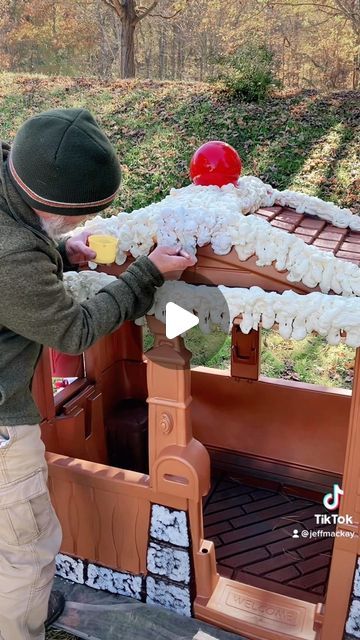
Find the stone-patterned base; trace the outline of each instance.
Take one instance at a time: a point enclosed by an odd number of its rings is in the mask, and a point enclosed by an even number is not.
[[[189,551],[175,548],[168,545],[160,544],[151,541],[148,548],[147,561],[147,565],[148,571],[152,574],[160,576],[165,576],[169,579],[175,582],[181,582],[187,585],[190,583],[190,564]]]
[[[62,554],[58,554],[56,561],[56,575],[70,580],[75,583],[84,584],[95,589],[106,591],[112,593],[132,597],[142,601],[143,584],[143,580],[142,576],[136,576],[129,573],[118,572],[98,565]]]
[[[356,638],[360,638],[360,600],[354,599],[351,604],[350,608],[349,615],[346,625],[346,632],[352,637]]]
[[[146,579],[146,602],[163,606],[180,614],[190,617],[191,615],[191,603],[190,588],[172,584],[167,581],[156,579],[149,575]]]
[[[149,542],[147,557],[147,569],[149,573],[146,579],[146,602],[163,606],[185,616],[192,616],[192,597],[194,578],[194,573],[192,569],[192,564],[189,529],[186,511],[173,510],[153,503],[151,512],[150,533],[151,540]]]
[[[87,569],[87,577],[85,585],[97,589],[102,590],[135,598],[141,600],[142,581],[142,577],[130,574],[117,572],[110,569],[89,563]]]
[[[82,560],[59,553],[56,557],[56,575],[70,580],[75,583],[84,584],[85,576],[84,562]]]
[[[163,506],[154,504],[151,512],[150,535],[147,554],[147,577],[120,572],[83,560],[59,553],[56,560],[57,575],[75,582],[100,590],[127,596],[150,603],[160,605],[186,616],[192,616],[192,598],[194,591],[194,574],[192,563],[189,529],[186,511],[173,510]]]
[[[150,530],[150,536],[154,539],[177,546],[184,547],[189,547],[189,535],[187,519],[187,515],[185,511],[172,510],[161,505],[153,504],[152,506]]]
[[[353,593],[354,597],[360,598],[360,558],[358,558],[357,567],[355,574],[354,580]]]
[[[348,617],[345,630],[346,630],[347,637],[356,638],[360,638],[360,560],[358,557],[357,568],[355,574],[353,588],[352,599],[351,603]]]

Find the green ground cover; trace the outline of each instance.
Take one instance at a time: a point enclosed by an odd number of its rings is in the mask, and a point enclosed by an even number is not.
[[[64,631],[55,629],[50,629],[46,634],[46,640],[75,640],[76,636],[71,635],[68,633]]]
[[[61,107],[86,107],[92,110],[117,148],[123,169],[123,187],[113,209],[129,210],[146,205],[165,196],[171,187],[179,187],[188,184],[188,167],[191,156],[199,144],[210,139],[222,139],[236,147],[244,161],[244,172],[256,175],[278,188],[294,188],[331,200],[344,207],[350,206],[359,213],[360,160],[358,154],[360,138],[360,92],[345,91],[322,94],[315,91],[305,91],[294,94],[280,94],[268,99],[264,104],[246,104],[227,96],[211,85],[198,83],[127,80],[109,83],[89,79],[36,76],[0,73],[0,131],[3,139],[11,139],[24,119],[42,110]]]
[[[319,336],[309,336],[301,341],[283,340],[277,331],[268,331],[262,330],[261,374],[273,378],[279,378],[315,384],[328,387],[337,387],[351,389],[353,380],[353,374],[355,350],[344,344],[332,346]],[[190,330],[185,338],[185,345],[192,351],[193,355],[191,362],[192,367],[203,365],[226,370],[230,365],[230,349],[231,341],[230,336],[226,336],[219,350],[214,353],[218,341],[216,333],[205,337],[197,328]],[[144,327],[144,351],[148,350],[154,343],[151,335]]]

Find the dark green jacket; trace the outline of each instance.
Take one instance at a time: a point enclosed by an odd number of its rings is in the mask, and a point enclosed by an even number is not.
[[[112,332],[124,321],[141,317],[151,307],[156,288],[164,283],[163,275],[146,256],[137,259],[117,281],[109,284],[86,302],[79,304],[65,290],[62,280],[64,268],[75,268],[63,262],[59,249],[43,230],[36,215],[21,198],[9,180],[6,162],[9,146],[2,144],[4,162],[0,150],[0,408],[0,425],[36,424],[41,419],[31,396],[31,381],[43,344],[69,354],[80,354],[102,336]]]

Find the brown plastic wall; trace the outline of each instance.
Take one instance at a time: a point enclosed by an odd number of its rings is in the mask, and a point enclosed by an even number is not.
[[[52,500],[61,523],[63,532],[62,552],[110,567],[120,571],[128,571],[135,574],[144,573],[146,569],[146,555],[150,507],[149,492],[145,479],[134,472],[123,472],[106,466],[54,454],[48,454],[47,458],[49,467],[49,486]]]
[[[36,373],[33,389],[43,416],[42,430],[48,453],[50,491],[64,531],[62,551],[122,571],[146,574],[146,555],[151,502],[187,511],[189,515],[197,592],[195,611],[199,617],[257,640],[303,639],[314,640],[341,640],[350,596],[356,557],[360,553],[358,537],[353,541],[336,540],[325,607],[321,610],[310,603],[294,603],[286,597],[259,590],[254,594],[253,588],[220,579],[217,573],[214,543],[204,540],[202,497],[209,491],[210,463],[206,447],[236,452],[262,459],[284,461],[289,464],[339,474],[344,470],[342,513],[354,513],[357,534],[360,510],[359,470],[360,466],[359,356],[356,367],[357,377],[351,407],[349,394],[283,381],[256,380],[248,381],[232,377],[227,373],[202,368],[189,372],[189,354],[181,338],[169,341],[164,334],[164,324],[149,316],[149,326],[155,336],[154,348],[146,354],[147,365],[142,354],[141,328],[130,322],[100,341],[85,353],[86,377],[53,399],[48,355],[45,350]],[[149,426],[150,476],[107,467],[104,437],[106,416],[120,400],[128,397],[149,399]],[[306,287],[289,285],[285,273],[257,267],[253,258],[240,265],[234,251],[220,258],[205,246],[200,251],[196,268],[186,271],[186,280],[193,282],[209,281],[235,286],[259,285],[269,290],[293,289],[306,292]],[[253,602],[260,598],[271,608],[296,611],[307,620],[291,632],[273,631],[257,619],[244,621],[236,608],[225,608],[226,588],[234,600]],[[122,267],[107,270],[120,273]]]
[[[192,407],[192,419],[194,436],[207,446],[244,453],[337,473],[343,473],[350,410],[351,396],[349,392],[340,390],[332,390],[294,382],[261,378],[258,382],[233,379],[226,371],[214,370],[200,367],[192,371],[191,391],[193,400]],[[323,451],[326,445],[326,454],[319,455],[319,451]]]
[[[207,559],[199,551],[203,536],[202,519],[202,497],[208,492],[210,484],[210,467],[208,452],[192,435],[190,407],[190,371],[188,367],[190,355],[180,338],[170,342],[165,338],[163,324],[151,318],[150,323],[156,336],[154,348],[147,354],[149,419],[150,475],[115,469],[89,460],[75,458],[75,452],[85,452],[89,437],[98,443],[98,452],[91,451],[92,459],[103,457],[103,441],[98,436],[99,431],[104,430],[104,413],[86,404],[90,393],[110,407],[117,394],[116,389],[122,387],[124,394],[131,381],[138,384],[138,393],[144,393],[143,385],[134,371],[145,371],[145,364],[134,359],[111,364],[111,349],[117,344],[118,353],[123,351],[119,336],[107,337],[108,343],[99,351],[99,345],[93,349],[87,370],[89,377],[98,378],[94,385],[90,385],[63,406],[54,423],[58,438],[57,448],[66,455],[48,454],[50,492],[64,531],[62,551],[122,571],[127,571],[137,574],[146,572],[146,552],[148,541],[150,503],[163,504],[172,508],[185,510],[190,512],[192,538],[197,550],[196,566],[203,568]],[[125,340],[128,356],[137,358],[138,352],[129,350],[129,343]],[[113,376],[112,388],[107,387],[105,381],[110,371]],[[215,557],[213,552],[211,561],[215,571],[212,581],[217,579]],[[129,326],[122,328],[123,338],[133,330]],[[122,384],[121,371],[128,371],[126,383]],[[164,362],[171,363],[170,371],[164,368]],[[93,415],[95,420],[88,422],[88,432],[86,422]],[[42,426],[46,433],[46,420]]]
[[[139,349],[129,350],[133,329],[128,325],[121,329],[122,336],[109,336],[91,350],[87,371],[92,380],[59,408],[57,417],[43,422],[43,431],[48,442],[50,433],[60,455],[48,454],[51,494],[64,531],[62,551],[122,571],[145,574],[150,507],[153,502],[189,511],[197,591],[196,610],[199,617],[240,633],[248,632],[249,638],[271,639],[302,636],[277,634],[240,621],[208,605],[223,585],[217,573],[214,543],[204,540],[201,498],[208,491],[210,478],[208,453],[193,434],[208,445],[221,446],[262,456],[278,458],[338,471],[342,469],[349,395],[285,382],[233,380],[228,373],[205,369],[189,372],[190,355],[180,338],[170,342],[164,335],[164,325],[153,318],[149,318],[149,325],[155,335],[155,348],[147,353],[147,365],[140,359]],[[104,407],[110,407],[121,396],[147,397],[149,405],[150,476],[114,469],[98,462],[104,462]],[[320,462],[312,456],[311,443],[315,435],[319,444],[327,436],[327,453]],[[346,593],[350,593],[356,554],[347,552],[349,571],[345,574]],[[280,602],[282,607],[290,606],[288,598],[266,593],[268,607]],[[45,397],[50,385],[44,384],[41,400],[52,416],[50,397]],[[290,414],[281,415],[284,406],[301,407],[291,423]],[[336,581],[343,565],[340,553],[333,563]],[[38,376],[47,373],[46,353],[44,353]],[[315,618],[315,609],[307,605],[309,616]],[[128,360],[119,359],[125,347]],[[303,423],[308,417],[310,427],[304,430]],[[36,387],[41,390],[41,377]],[[219,599],[218,608],[224,608]],[[326,409],[331,402],[330,413]],[[314,425],[314,414],[318,419]]]
[[[355,373],[349,425],[349,434],[347,444],[345,465],[342,488],[344,492],[340,504],[339,515],[343,516],[350,515],[353,519],[353,524],[342,524],[337,526],[337,532],[354,532],[354,538],[336,537],[334,546],[325,606],[325,616],[322,631],[321,640],[340,640],[343,636],[352,591],[354,574],[357,558],[360,554],[359,526],[360,522],[360,350],[357,349],[355,365]]]

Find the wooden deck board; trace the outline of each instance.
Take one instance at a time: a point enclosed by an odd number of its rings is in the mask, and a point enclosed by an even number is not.
[[[214,479],[212,490],[204,508],[205,537],[215,542],[218,571],[224,577],[243,582],[275,592],[313,602],[324,601],[334,538],[311,539],[301,536],[302,529],[321,529],[333,532],[335,527],[316,525],[314,513],[322,513],[325,509],[319,503],[293,495],[281,487],[276,491],[257,487],[235,478],[226,477]],[[301,537],[293,539],[293,529],[298,529]]]

